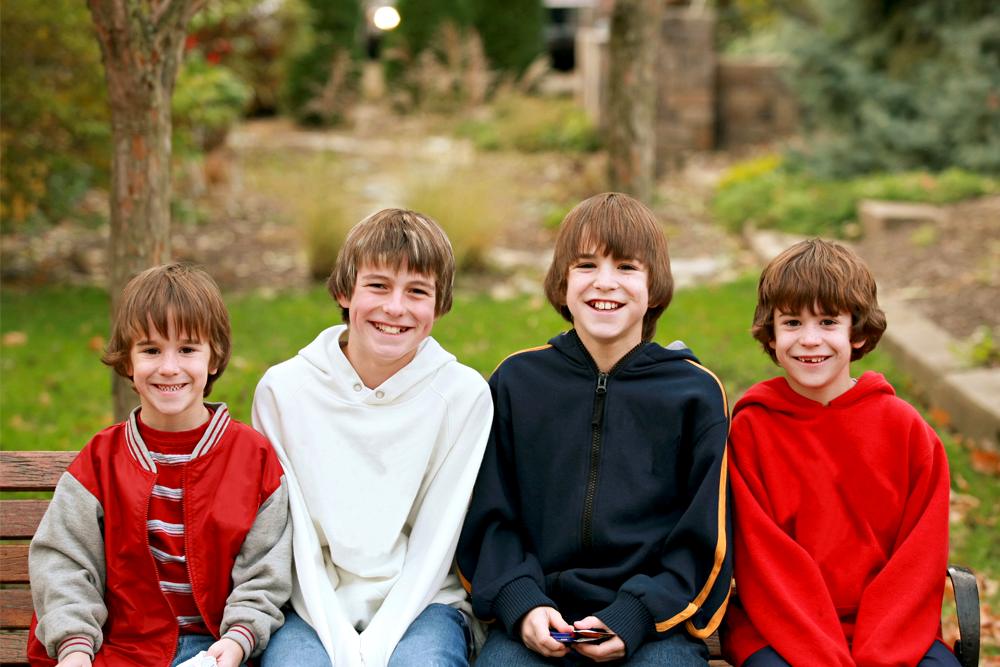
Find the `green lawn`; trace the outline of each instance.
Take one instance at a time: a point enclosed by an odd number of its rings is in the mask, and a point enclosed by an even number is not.
[[[111,423],[110,371],[98,361],[108,331],[106,294],[100,290],[64,287],[0,292],[0,333],[21,332],[28,338],[24,344],[0,347],[0,439],[3,449],[80,449],[97,430]],[[266,368],[290,357],[311,341],[319,330],[339,322],[339,309],[321,286],[305,292],[280,294],[270,299],[249,295],[227,297],[233,324],[234,356],[210,398],[227,402],[235,419],[249,422],[254,387]],[[755,304],[755,279],[749,277],[733,283],[679,291],[660,322],[657,340],[664,344],[681,338],[721,380],[733,403],[750,385],[780,373],[748,333]],[[451,312],[435,324],[433,336],[462,361],[488,376],[503,358],[514,351],[543,344],[568,326],[541,297],[526,296],[498,303],[485,294],[465,295],[460,291]],[[979,506],[970,510],[964,520],[952,526],[952,561],[996,577],[1000,560],[1000,533],[994,525],[1000,510],[1000,486],[994,478],[973,471],[969,453],[946,431],[938,428],[950,456],[955,490],[979,498]],[[853,366],[855,376],[870,368],[883,372],[905,399],[915,402],[908,392],[909,384],[886,355],[876,351]]]

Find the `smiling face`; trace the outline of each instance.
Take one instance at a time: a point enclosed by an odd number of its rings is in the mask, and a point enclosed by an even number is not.
[[[572,316],[575,329],[602,371],[606,371],[642,340],[643,320],[648,308],[648,278],[645,265],[637,259],[616,259],[593,250],[580,256],[569,266],[565,304]]]
[[[141,415],[144,423],[154,429],[174,432],[196,429],[210,417],[203,403],[204,391],[209,375],[215,374],[217,369],[211,367],[211,349],[208,343],[186,332],[178,332],[173,317],[168,319],[168,329],[165,335],[157,330],[147,316],[146,337],[133,343],[130,354],[130,374],[141,399]]]
[[[851,343],[852,319],[848,313],[828,314],[814,314],[805,308],[797,312],[786,312],[779,308],[774,312],[774,340],[769,343],[775,351],[778,362],[786,372],[788,382],[792,389],[801,395],[825,405],[850,389],[854,385],[850,375],[851,350],[864,346],[865,340]]]
[[[385,267],[365,265],[358,272],[353,294],[348,298],[339,295],[338,303],[349,310],[350,332],[349,341],[343,351],[367,387],[375,388],[412,360],[420,343],[429,335],[435,320],[435,280],[431,277],[410,271],[405,263],[397,270]]]

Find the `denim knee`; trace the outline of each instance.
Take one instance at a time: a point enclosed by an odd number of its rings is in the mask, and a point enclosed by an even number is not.
[[[292,610],[284,609],[285,623],[271,637],[267,647],[260,658],[260,667],[332,667],[332,663],[326,650],[314,629]]]

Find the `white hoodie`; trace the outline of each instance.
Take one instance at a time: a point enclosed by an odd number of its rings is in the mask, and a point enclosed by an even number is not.
[[[257,387],[253,402],[252,425],[272,442],[287,475],[293,524],[294,582],[292,603],[297,613],[315,628],[336,667],[384,667],[407,627],[429,603],[444,603],[469,611],[465,592],[453,567],[454,551],[492,423],[492,402],[488,386],[477,372],[460,364],[431,337],[422,341],[413,360],[374,391],[367,390],[340,347],[346,325],[325,330],[295,357],[268,370]]]

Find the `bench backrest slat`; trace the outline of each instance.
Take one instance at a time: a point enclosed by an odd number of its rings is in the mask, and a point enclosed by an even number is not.
[[[30,627],[30,623],[33,611],[33,603],[30,589],[2,589],[0,593],[0,606],[4,611],[0,621],[0,628],[7,629],[21,629]]]
[[[0,583],[25,584],[29,582],[27,560],[29,547],[25,544],[0,544]]]
[[[2,451],[0,455],[0,489],[7,491],[49,491],[53,490],[63,473],[79,452],[72,451],[66,452],[28,451]]]
[[[0,633],[0,663],[7,665],[18,665],[27,664],[27,658],[26,660],[28,635],[27,631],[20,632]]]
[[[50,500],[5,500],[0,503],[0,524],[2,528],[0,532],[0,539],[31,539],[34,535],[39,524],[49,504]]]

